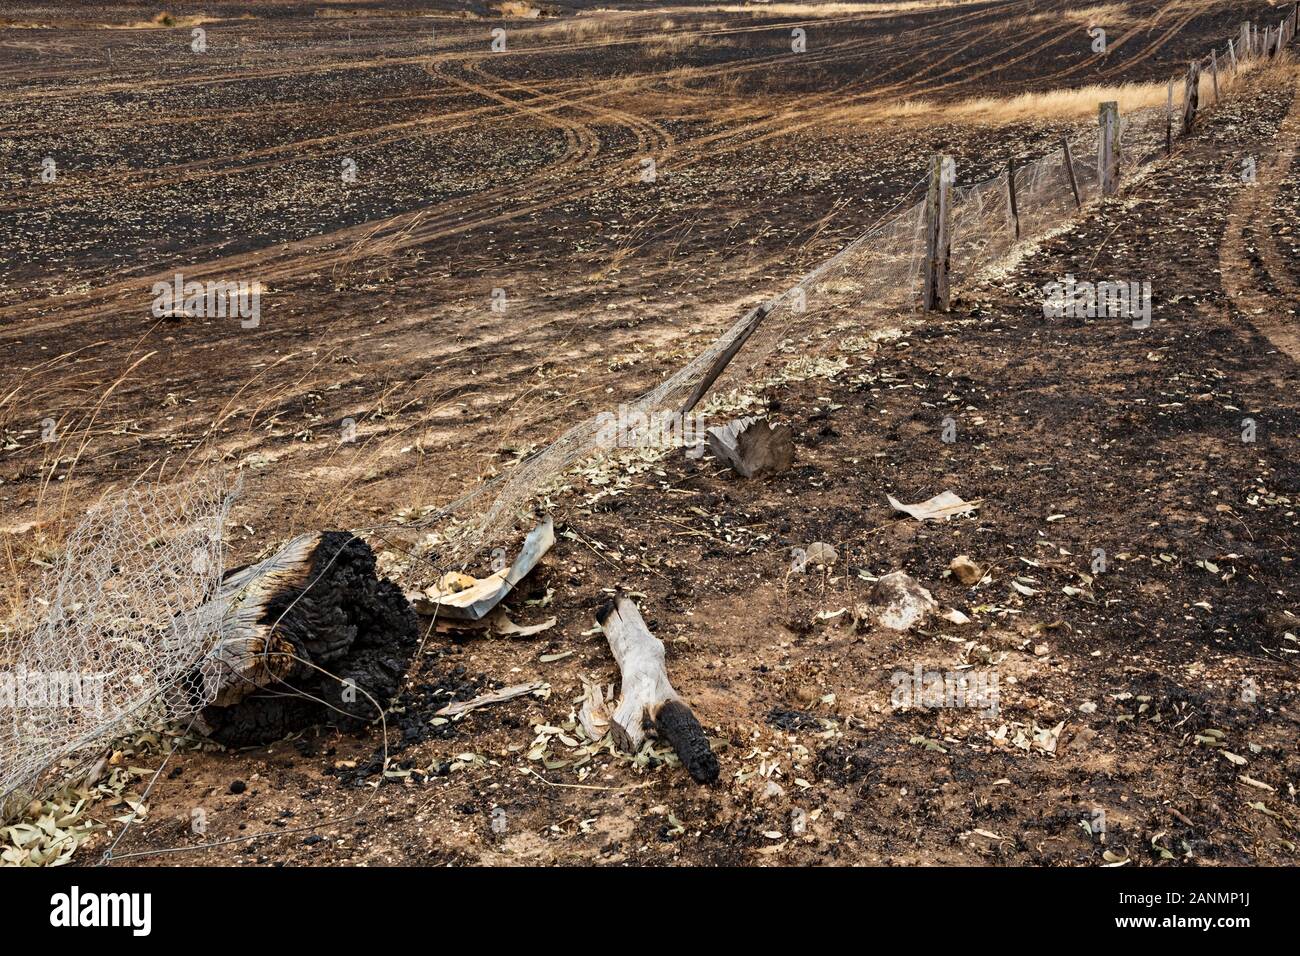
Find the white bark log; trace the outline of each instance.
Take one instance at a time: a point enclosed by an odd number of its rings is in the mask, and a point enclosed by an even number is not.
[[[621,673],[621,698],[612,716],[613,732],[621,747],[636,754],[650,730],[666,738],[696,782],[711,782],[718,777],[718,765],[700,726],[690,709],[676,692],[668,678],[663,643],[650,632],[635,603],[625,597],[621,597],[601,611],[599,619]]]

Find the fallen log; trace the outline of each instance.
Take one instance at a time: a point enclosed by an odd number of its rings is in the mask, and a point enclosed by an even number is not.
[[[667,676],[664,644],[649,631],[634,602],[623,596],[603,605],[596,616],[609,643],[621,674],[621,698],[612,716],[612,730],[620,746],[635,755],[650,731],[666,739],[694,780],[699,783],[712,783],[719,777],[719,765],[700,724],[689,707],[674,690]]]

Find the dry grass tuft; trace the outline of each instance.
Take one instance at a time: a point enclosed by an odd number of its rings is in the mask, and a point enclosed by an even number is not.
[[[1148,108],[1164,106],[1167,100],[1167,84],[1158,82],[1111,85],[1096,84],[1083,87],[1024,93],[1009,98],[977,97],[949,103],[918,99],[886,104],[871,104],[845,109],[833,119],[857,122],[873,120],[900,120],[924,124],[949,122],[998,125],[1039,120],[1080,120],[1095,116],[1100,101],[1117,101],[1122,114]],[[1219,82],[1220,96],[1225,95],[1237,85],[1242,77],[1258,66],[1250,62],[1236,75],[1225,69],[1220,71]],[[1213,104],[1212,80],[1207,71],[1201,76],[1200,101],[1204,104]],[[1182,81],[1176,81],[1174,91],[1175,110],[1181,108]]]
[[[1088,26],[1094,25],[1109,26],[1129,21],[1131,18],[1127,4],[1106,3],[1070,10],[1035,13],[1023,16],[1013,21],[1017,23],[1048,22],[1073,22]]]

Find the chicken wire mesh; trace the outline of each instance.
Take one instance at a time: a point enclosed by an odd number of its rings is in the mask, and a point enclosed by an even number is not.
[[[217,471],[169,486],[140,485],[112,493],[90,509],[39,582],[29,625],[0,636],[0,799],[29,796],[36,791],[42,771],[64,760],[63,771],[75,771],[79,756],[117,735],[131,718],[153,703],[169,699],[192,699],[191,693],[176,694],[177,685],[197,678],[196,666],[215,637],[211,626],[192,613],[210,599],[220,583],[225,555],[223,529],[235,494]],[[186,713],[169,713],[161,717],[184,717]]]
[[[463,518],[457,534],[409,544],[416,556],[436,556],[447,565],[463,564],[479,552],[504,542],[528,513],[530,501],[563,474],[594,455],[647,450],[668,436],[698,434],[701,429],[656,427],[656,423],[672,422],[687,412],[694,392],[720,360],[739,344],[739,350],[712,387],[711,395],[720,396],[749,388],[759,377],[760,367],[788,354],[790,338],[817,329],[870,328],[870,317],[920,310],[926,255],[926,179],[909,188],[891,212],[791,286],[747,312],[675,374],[618,409],[618,420],[648,423],[640,429],[609,429],[610,411],[590,417],[508,471],[446,507],[406,527],[405,532],[444,526],[448,518]],[[1101,191],[1096,161],[1099,133],[1093,129],[1079,133],[1070,143],[1071,166],[1080,196],[1076,202],[1062,146],[1016,168],[1015,177],[1022,240],[1042,235],[1070,221],[1083,204]],[[965,281],[1005,258],[1017,242],[1010,225],[1006,170],[986,181],[950,190],[951,281]],[[1157,124],[1163,132],[1163,111],[1148,111],[1129,117],[1120,139],[1132,136],[1132,155],[1145,155]],[[703,415],[718,406],[716,400],[697,407]]]
[[[760,366],[785,352],[789,336],[809,329],[864,328],[863,315],[920,310],[925,264],[926,180],[915,183],[889,213],[786,290],[744,314],[684,367],[654,388],[619,406],[617,420],[646,423],[644,427],[610,430],[608,410],[584,420],[504,473],[446,506],[404,526],[387,528],[384,540],[439,574],[446,567],[463,567],[487,550],[503,545],[528,518],[531,502],[561,476],[594,455],[654,451],[665,435],[679,436],[701,431],[686,424],[667,428],[689,410],[684,406],[723,355],[742,345],[711,389],[714,396],[750,387]],[[1102,137],[1095,123],[1038,158],[1014,169],[1021,241],[1042,236],[1070,222],[1080,207],[1101,194],[1098,155]],[[993,177],[973,185],[953,187],[950,199],[951,283],[965,282],[1004,259],[1018,243],[1011,224],[1006,169]],[[1122,177],[1162,152],[1170,112],[1149,107],[1121,116],[1118,160]],[[765,315],[756,330],[752,325],[759,311]],[[698,410],[706,413],[717,404],[703,403]],[[438,529],[432,536],[418,535],[431,528]],[[447,522],[458,522],[450,533]]]

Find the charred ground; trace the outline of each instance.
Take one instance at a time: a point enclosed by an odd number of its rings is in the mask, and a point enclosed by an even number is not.
[[[180,756],[119,851],[272,834],[183,856],[194,863],[521,862],[1290,863],[1298,824],[1294,631],[1297,473],[1294,329],[1298,283],[1294,74],[1273,74],[1211,116],[1178,153],[995,279],[963,290],[946,318],[862,314],[848,328],[810,329],[770,366],[767,407],[796,426],[796,468],[750,483],[673,455],[637,472],[612,496],[578,478],[553,501],[560,541],[511,605],[523,624],[554,613],[557,625],[534,639],[437,634],[387,718],[390,776],[383,777],[384,738],[322,731],[254,750]],[[836,52],[794,69],[787,18],[680,10],[630,13],[585,36],[543,32],[587,18],[507,24],[516,55],[488,55],[485,21],[437,21],[440,57],[416,48],[406,17],[310,17],[278,5],[208,27],[222,62],[186,60],[184,31],[131,30],[135,59],[102,61],[117,36],[74,16],[67,26],[4,31],[6,219],[0,338],[6,357],[0,494],[13,561],[49,558],[69,517],[106,488],[215,452],[246,473],[234,548],[242,561],[301,528],[354,525],[450,497],[573,420],[636,393],[680,365],[739,311],[838,246],[903,195],[936,147],[955,153],[965,180],[1038,148],[1070,124],[1056,116],[1008,125],[916,124],[842,112],[907,98],[1010,94],[1100,80],[1162,78],[1262,4],[1128,4],[1108,63],[1090,58],[1082,27],[1049,4],[992,3],[813,21]],[[576,753],[564,740],[583,678],[616,676],[593,615],[615,587],[639,593],[648,625],[668,643],[670,672],[719,749],[722,782],[701,789],[661,754]],[[157,323],[147,314],[149,282],[181,266],[197,274],[262,276],[272,290],[262,329],[241,332],[215,321]],[[853,628],[846,613],[891,569],[903,569],[976,621],[901,636]],[[1042,284],[1084,273],[1152,280],[1154,325],[1042,318]],[[890,674],[922,667],[997,669],[1001,714],[891,709]],[[973,518],[924,526],[891,512],[884,495],[915,502],[947,489],[983,503]],[[534,678],[552,691],[436,723],[438,706]],[[790,549],[829,541],[841,556],[829,570],[790,574]],[[968,590],[944,574],[961,552],[990,570],[990,581]],[[86,448],[41,447],[38,422],[49,416]],[[42,191],[31,175],[52,152],[66,174],[59,192]],[[664,18],[694,39],[656,55]],[[644,154],[663,157],[658,183],[636,181]],[[346,190],[336,172],[344,155],[368,173]],[[841,359],[782,374],[797,353]],[[519,308],[501,317],[487,306],[499,286]],[[340,446],[338,423],[357,419],[362,441]],[[1258,159],[1260,185],[1241,184],[1240,160]],[[202,840],[189,829],[194,806],[212,822]],[[1103,810],[1106,841],[1083,830]],[[1105,549],[1109,570],[1092,573],[1093,549]],[[104,390],[153,352],[101,405]],[[959,441],[939,440],[951,414]]]

